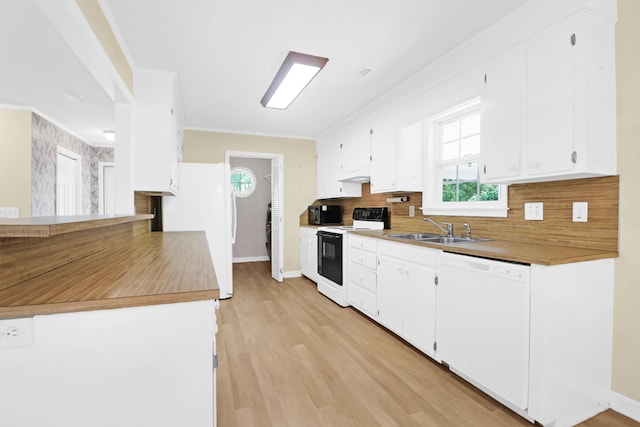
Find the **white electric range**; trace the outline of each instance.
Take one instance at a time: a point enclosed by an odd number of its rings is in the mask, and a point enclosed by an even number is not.
[[[347,275],[348,259],[348,246],[346,234],[352,231],[381,230],[389,227],[388,207],[379,208],[355,208],[352,214],[353,226],[329,226],[319,227],[317,231],[318,243],[318,291],[344,307],[349,306],[348,299]]]

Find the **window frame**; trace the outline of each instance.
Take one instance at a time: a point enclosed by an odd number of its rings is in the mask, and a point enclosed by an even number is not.
[[[423,190],[423,215],[479,216],[486,217],[506,217],[508,212],[508,190],[507,185],[499,184],[500,200],[496,201],[458,202],[442,202],[442,170],[444,166],[458,165],[467,161],[476,163],[480,169],[480,153],[468,155],[451,160],[442,160],[442,143],[440,133],[443,123],[468,115],[476,111],[480,113],[480,98],[476,97],[439,113],[425,120],[426,149],[425,154],[425,186]],[[479,172],[477,181],[482,184]]]
[[[252,195],[255,191],[257,186],[257,182],[256,177],[252,170],[246,167],[242,166],[233,167],[230,172],[230,179],[234,173],[239,172],[251,177],[252,181],[252,188],[248,191],[244,193],[240,193],[236,192],[235,185],[234,187],[232,180],[231,183],[234,195],[237,198],[246,198]]]

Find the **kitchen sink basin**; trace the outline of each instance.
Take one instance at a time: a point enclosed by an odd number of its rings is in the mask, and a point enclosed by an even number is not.
[[[491,240],[486,238],[470,238],[459,236],[443,236],[434,234],[424,233],[405,233],[403,234],[392,234],[386,235],[389,237],[408,240],[420,242],[437,243],[441,244],[456,243],[485,242]]]
[[[411,240],[421,240],[439,238],[440,236],[436,234],[422,233],[408,233],[404,234],[389,234],[388,237],[390,237]]]

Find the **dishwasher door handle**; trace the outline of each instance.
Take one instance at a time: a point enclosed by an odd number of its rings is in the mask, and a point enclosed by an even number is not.
[[[467,266],[475,270],[485,271],[485,272],[490,270],[491,266],[487,264],[479,263],[468,261],[466,261]]]

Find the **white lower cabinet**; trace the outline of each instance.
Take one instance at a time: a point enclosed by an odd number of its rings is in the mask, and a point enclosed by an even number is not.
[[[316,234],[317,230],[315,227],[300,227],[300,252],[301,274],[313,281],[317,283],[317,238]]]
[[[614,259],[608,259],[549,266],[535,265],[527,266],[460,255],[445,253],[439,259],[437,297],[437,356],[449,365],[450,369],[530,421],[557,427],[576,425],[608,408],[611,379]]]
[[[378,321],[385,326],[430,356],[435,357],[434,345],[435,341],[436,289],[435,281],[437,261],[440,250],[390,242],[380,242],[378,246]]]
[[[556,427],[576,425],[609,408],[613,318],[613,291],[614,259],[608,259],[571,263],[553,266],[527,265],[444,252],[440,250],[349,234],[349,303],[437,361],[447,364],[451,370],[528,420]]]
[[[542,425],[552,425],[556,427],[576,425],[609,408],[611,389],[611,372],[612,356],[614,259],[599,260],[550,266],[531,265],[531,326],[529,415]]]

